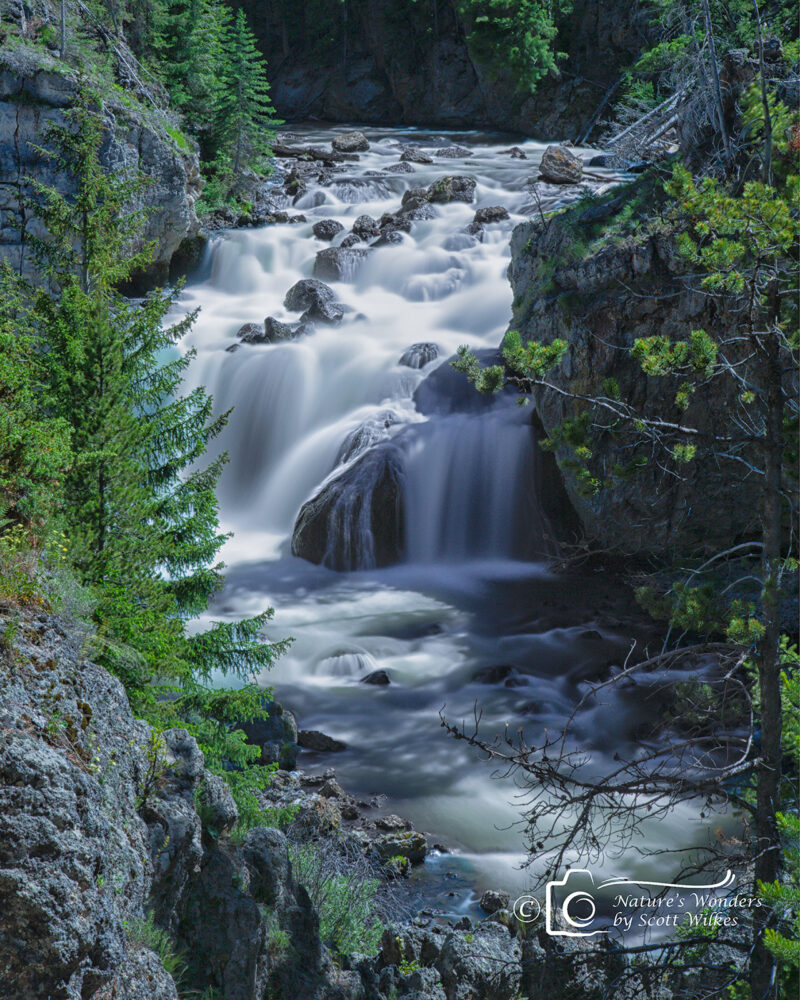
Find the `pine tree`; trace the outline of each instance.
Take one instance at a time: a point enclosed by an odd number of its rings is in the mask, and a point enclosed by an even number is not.
[[[76,180],[74,196],[38,184],[31,208],[48,232],[46,238],[34,240],[35,257],[50,288],[38,294],[36,314],[44,343],[55,410],[72,426],[74,463],[66,484],[68,528],[74,562],[83,580],[98,591],[97,644],[108,666],[121,675],[136,702],[153,701],[150,679],[179,680],[190,688],[215,670],[246,676],[269,665],[283,645],[259,642],[259,634],[272,611],[243,622],[221,624],[189,638],[184,624],[203,610],[222,583],[221,565],[213,562],[226,537],[219,532],[215,486],[224,458],[198,468],[208,443],[223,428],[227,415],[214,418],[212,398],[200,387],[184,397],[177,394],[192,353],[166,360],[195,317],[191,314],[169,328],[162,324],[178,293],[153,292],[142,305],[125,300],[117,287],[150,261],[150,247],[137,247],[143,215],[128,208],[139,179],[107,176],[98,161],[104,122],[95,96],[85,91],[62,125],[52,125],[48,135],[51,151],[43,151]]]
[[[63,475],[70,462],[69,443],[70,430],[66,421],[48,416],[44,389],[46,374],[42,357],[33,334],[30,312],[25,300],[25,287],[5,261],[0,268],[0,532],[10,527],[18,527],[34,536],[41,535],[61,507]]]
[[[246,168],[263,167],[264,160],[269,154],[269,146],[277,123],[270,98],[265,62],[257,48],[254,35],[248,28],[244,12],[239,10],[232,25],[228,26],[224,33],[225,58],[223,62],[220,92],[215,115],[215,135],[218,159],[223,172],[230,168],[235,178]]]
[[[157,0],[153,13],[152,46],[159,72],[169,92],[171,105],[183,112],[204,143],[211,128],[214,112],[219,96],[219,88],[225,54],[223,39],[230,25],[231,12],[224,0]]]

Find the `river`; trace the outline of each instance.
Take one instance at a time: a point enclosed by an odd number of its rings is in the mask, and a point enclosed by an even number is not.
[[[624,660],[631,642],[617,581],[554,573],[545,559],[553,534],[542,504],[541,465],[527,409],[505,400],[489,410],[476,409],[465,386],[453,396],[453,380],[431,378],[462,344],[485,350],[499,346],[511,315],[511,290],[506,277],[511,229],[540,210],[530,185],[545,146],[501,136],[366,128],[371,149],[325,185],[312,184],[289,211],[306,215],[307,223],[233,231],[213,241],[203,276],[188,285],[179,305],[202,310],[186,344],[198,350],[191,378],[211,390],[218,410],[235,409],[220,442],[231,456],[219,488],[223,527],[236,535],[224,548],[228,582],[211,618],[231,618],[275,607],[270,637],[294,636],[292,649],[261,679],[298,718],[303,729],[318,729],[348,744],[338,755],[301,754],[301,768],[335,767],[340,784],[361,798],[385,792],[389,806],[450,851],[429,856],[424,872],[453,911],[468,911],[483,887],[520,891],[528,882],[521,791],[511,781],[492,778],[492,767],[440,728],[440,709],[451,719],[470,719],[478,702],[485,734],[522,726],[531,741],[565,720],[588,681]],[[354,570],[340,573],[294,557],[290,550],[294,522],[303,503],[334,473],[344,441],[361,427],[379,447],[389,441],[401,455],[406,479],[405,558],[393,567],[374,569],[363,539],[351,539]],[[405,189],[422,187],[447,174],[467,174],[477,181],[475,202],[437,205],[434,218],[417,221],[399,243],[374,248],[350,281],[330,284],[348,310],[339,326],[321,326],[296,341],[231,348],[240,325],[272,316],[284,322],[300,318],[282,307],[286,292],[301,278],[311,276],[316,252],[329,245],[312,236],[312,224],[328,217],[344,224],[334,246],[346,235],[356,217],[397,211]],[[602,704],[588,706],[578,720],[578,732],[600,766],[631,740],[646,705],[613,691]],[[464,146],[473,154],[413,165],[411,173],[388,173],[406,143],[434,152],[447,146]],[[689,813],[677,809],[672,819],[642,833],[645,847],[688,842]],[[419,371],[397,363],[408,347],[420,341],[436,344],[439,356]],[[466,231],[477,208],[499,205],[508,209],[509,219],[484,226],[480,239]],[[292,130],[302,142],[324,145],[345,128],[308,126]],[[637,855],[599,863],[597,871],[634,876],[644,863]],[[580,192],[547,185],[539,193],[544,211]],[[390,685],[361,684],[364,675],[386,669]],[[500,666],[494,683],[483,683],[479,671]],[[433,389],[425,398],[416,391],[428,379]],[[509,155],[515,144],[526,158]]]

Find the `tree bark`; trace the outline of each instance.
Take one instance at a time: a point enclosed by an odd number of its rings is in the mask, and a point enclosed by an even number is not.
[[[772,185],[772,157],[773,135],[772,123],[766,86],[766,73],[764,59],[762,25],[758,1],[754,0],[754,6],[758,36],[761,96],[764,119],[763,175],[765,184]]]
[[[780,603],[782,522],[783,400],[779,347],[776,337],[768,333],[761,346],[767,389],[765,452],[765,475],[763,509],[763,604],[765,631],[761,641],[758,657],[762,739],[761,752],[762,763],[758,771],[755,852],[756,890],[759,882],[769,883],[777,879],[780,867],[780,847],[776,816],[780,802],[781,768]],[[767,1000],[778,997],[775,978],[775,959],[764,944],[763,936],[770,914],[769,907],[761,906],[754,909],[754,942],[750,980],[752,1000]]]
[[[61,33],[59,54],[61,59],[66,58],[66,37],[67,33],[66,20],[66,0],[60,0],[60,29]]]
[[[709,4],[709,0],[703,0],[703,5],[709,49],[714,90],[714,100],[718,118],[718,123],[726,156],[729,160],[731,156],[730,145],[726,127],[717,60],[715,39]]]

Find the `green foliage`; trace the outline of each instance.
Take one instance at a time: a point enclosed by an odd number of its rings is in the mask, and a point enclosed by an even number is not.
[[[572,9],[572,0],[556,0],[552,3],[541,0],[458,0],[457,9],[464,19],[468,43],[474,56],[482,62],[498,70],[511,71],[519,91],[532,92],[543,77],[556,70],[561,57],[555,47],[558,30],[558,19]]]
[[[223,45],[226,56],[220,68],[219,91],[216,98],[214,121],[215,160],[222,168],[220,172],[225,173],[229,168],[236,177],[244,168],[265,169],[274,127],[277,123],[269,96],[269,86],[263,61],[256,46],[255,38],[247,24],[244,11],[238,10],[233,24],[224,26]]]
[[[381,885],[377,878],[367,876],[359,869],[348,870],[329,866],[325,851],[316,843],[293,844],[290,850],[293,872],[297,881],[306,887],[319,913],[321,937],[343,955],[355,953],[372,954],[378,947],[383,931],[383,925],[376,907],[376,896]]]
[[[187,967],[186,959],[176,947],[168,933],[155,924],[152,913],[148,913],[147,917],[130,920],[124,923],[129,941],[133,947],[148,948],[157,954],[168,974],[179,984],[185,974]]]
[[[37,341],[24,286],[4,261],[0,266],[0,530],[9,525],[23,525],[35,536],[41,533],[57,515],[63,501],[63,477],[71,461],[69,424],[64,420],[50,415],[43,399],[46,386],[46,365]]]
[[[788,979],[793,978],[796,983],[797,972],[790,971],[800,969],[800,816],[795,809],[790,812],[787,808],[777,816],[782,841],[784,870],[782,878],[768,885],[760,884],[759,889],[763,900],[771,905],[777,918],[777,926],[765,929],[765,939],[767,946],[783,966]],[[797,797],[797,771],[800,764],[800,673],[798,669],[797,647],[789,644],[785,636],[782,642],[782,661],[789,666],[782,676],[783,716],[783,743],[786,754],[793,766],[786,780],[786,804]]]

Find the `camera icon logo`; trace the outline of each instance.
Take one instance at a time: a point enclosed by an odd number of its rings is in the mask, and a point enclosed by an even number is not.
[[[593,893],[594,887],[594,878],[587,869],[569,869],[561,880],[554,880],[547,883],[545,899],[546,919],[546,933],[551,936],[580,937],[589,937],[606,932],[604,929],[590,929],[597,912]],[[559,903],[556,898],[556,893],[561,897],[561,889],[567,893]],[[585,886],[588,879],[592,891],[587,891]]]

